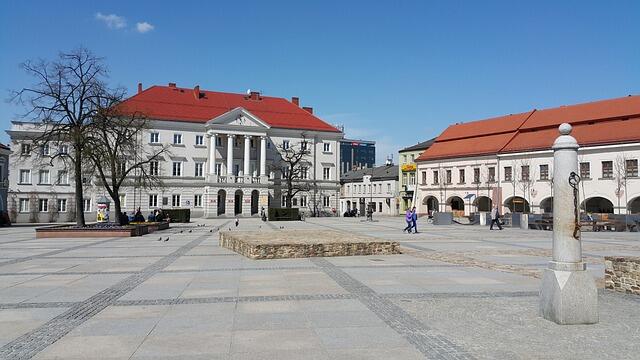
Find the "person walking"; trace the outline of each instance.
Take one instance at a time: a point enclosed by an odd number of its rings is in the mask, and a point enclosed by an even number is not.
[[[418,233],[417,226],[417,221],[418,217],[417,215],[416,208],[415,205],[412,209],[412,225],[414,232],[414,233]]]
[[[412,213],[410,209],[407,209],[405,216],[405,220],[407,224],[407,225],[403,230],[403,232],[407,232],[411,233],[411,230],[413,226],[412,215]]]
[[[239,223],[239,219],[237,216],[235,219],[235,227],[238,227]]]
[[[500,215],[499,210],[497,205],[494,205],[494,206],[491,212],[491,221],[490,230],[494,230],[493,229],[494,222],[498,226],[499,230],[502,230],[503,229],[500,222]]]

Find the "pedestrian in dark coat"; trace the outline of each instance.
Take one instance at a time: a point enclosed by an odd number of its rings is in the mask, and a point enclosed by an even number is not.
[[[418,216],[416,211],[416,207],[414,206],[412,209],[411,215],[412,225],[414,232],[414,233],[418,233],[417,226],[417,222]]]
[[[494,206],[491,212],[491,221],[490,230],[494,230],[493,229],[494,222],[498,226],[499,230],[502,230],[503,229],[500,222],[500,215],[499,210],[497,205],[494,205]]]

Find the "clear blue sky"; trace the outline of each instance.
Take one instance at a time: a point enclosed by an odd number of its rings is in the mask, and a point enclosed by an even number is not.
[[[113,84],[126,86],[132,94],[140,81],[146,86],[174,82],[189,88],[197,84],[206,89],[241,93],[252,88],[273,96],[298,96],[324,120],[345,125],[347,136],[378,141],[378,161],[401,148],[437,135],[449,124],[516,112],[640,93],[640,1],[361,1],[23,1],[4,0],[0,5],[0,89],[5,100],[9,89],[20,89],[32,81],[18,69],[18,63],[31,58],[53,58],[58,52],[84,45],[107,60]],[[23,109],[2,101],[0,105],[0,127],[5,130]],[[9,137],[2,131],[0,141],[6,143]]]

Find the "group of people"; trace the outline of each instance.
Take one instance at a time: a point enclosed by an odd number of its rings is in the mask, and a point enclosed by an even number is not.
[[[403,228],[403,232],[411,233],[413,229],[413,233],[418,233],[417,226],[417,222],[418,216],[416,211],[416,207],[415,206],[411,209],[407,209],[407,211],[405,215],[405,219],[407,223],[407,227]]]
[[[149,222],[155,222],[168,221],[169,219],[168,215],[160,209],[155,210],[149,214],[146,220],[144,216],[141,211],[139,206],[132,218],[126,212],[122,212],[120,222],[121,225],[127,225],[131,222],[141,223],[146,221]]]

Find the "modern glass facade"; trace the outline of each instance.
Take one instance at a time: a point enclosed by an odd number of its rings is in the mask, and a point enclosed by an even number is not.
[[[363,168],[371,168],[375,166],[375,161],[376,157],[375,152],[375,142],[370,141],[344,139],[340,141],[340,157],[341,173],[345,173],[352,170]]]

